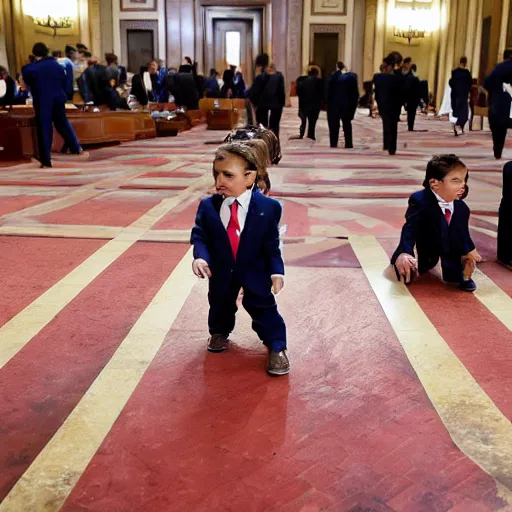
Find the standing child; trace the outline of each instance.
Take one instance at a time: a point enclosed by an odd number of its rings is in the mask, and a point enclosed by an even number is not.
[[[468,169],[455,155],[434,156],[428,164],[423,184],[424,190],[414,193],[409,200],[409,205],[406,215],[406,222],[403,228],[399,245],[392,257],[391,262],[394,265],[398,280],[403,275],[406,285],[410,283],[417,273],[422,274],[433,268],[441,258],[443,281],[458,283],[461,290],[471,292],[476,291],[476,285],[471,276],[481,258],[476,249],[469,232],[469,220],[470,210],[463,200],[467,195]],[[417,259],[414,252],[416,247]]]
[[[286,327],[277,307],[272,291],[277,295],[284,286],[284,266],[279,245],[279,223],[282,211],[279,203],[255,190],[257,175],[265,171],[269,158],[266,143],[260,140],[226,143],[217,150],[213,164],[213,172],[217,194],[205,198],[200,203],[191,237],[194,253],[193,271],[200,278],[209,278],[209,292],[208,296],[210,307],[208,320],[210,336],[207,347],[209,352],[223,352],[228,346],[229,336],[235,325],[236,302],[240,289],[244,288],[243,305],[252,318],[252,327],[269,350],[267,372],[272,375],[283,375],[289,373],[290,367],[286,351]]]

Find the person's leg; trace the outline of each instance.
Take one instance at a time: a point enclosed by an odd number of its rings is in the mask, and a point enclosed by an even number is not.
[[[389,127],[390,131],[389,140],[389,145],[388,150],[390,155],[394,155],[396,153],[397,145],[397,138],[398,126],[399,116],[395,116],[390,119]]]
[[[278,108],[274,108],[270,109],[270,113],[269,128],[273,131],[277,138],[279,138],[280,124],[283,109],[280,107]]]
[[[272,292],[265,296],[258,296],[248,290],[244,290],[244,296],[242,302],[243,306],[252,318],[252,327],[262,342],[266,345],[268,349],[277,352],[283,351],[287,348],[286,327],[283,319],[278,311],[276,302]]]
[[[226,290],[218,291],[215,286],[210,283],[210,287],[208,297],[210,308],[208,318],[208,324],[210,335],[221,335],[227,338],[233,330],[235,325],[235,315],[238,309],[236,303],[241,286],[238,282],[232,281],[227,291]]]
[[[493,142],[493,150],[495,158],[500,159],[502,155],[507,133],[507,127],[504,123],[493,121],[493,123],[490,118],[490,123],[491,127]]]
[[[443,257],[445,258],[441,258],[442,276],[444,281],[451,283],[459,283],[462,281],[464,268],[460,258],[457,259],[448,257]]]
[[[339,134],[340,124],[340,120],[337,112],[333,109],[327,109],[327,116],[329,132],[330,142],[330,147],[334,148],[338,146]]]
[[[269,126],[269,110],[266,108],[262,107],[258,107],[256,110],[256,121],[258,125],[262,125],[266,128],[270,127]]]
[[[39,159],[42,165],[46,167],[52,167],[51,160],[51,149],[53,137],[52,112],[52,106],[47,104],[40,104],[35,110],[35,117],[39,155]]]
[[[348,148],[353,148],[352,122],[352,120],[348,117],[343,117],[342,120],[344,134],[345,142],[345,148],[350,149]]]
[[[500,262],[508,266],[512,264],[512,162],[508,162],[504,167],[503,172],[503,189],[501,203],[499,209],[499,217],[497,247],[497,257]]]
[[[298,114],[301,120],[301,124],[299,130],[300,139],[301,138],[303,138],[305,134],[306,127],[307,121],[307,117],[306,113],[302,110],[299,110],[299,114]]]
[[[408,130],[410,131],[414,131],[414,127],[416,115],[417,108],[413,106],[412,106],[408,108],[407,113]]]
[[[390,143],[389,138],[390,129],[389,124],[388,114],[384,111],[383,110],[380,114],[381,116],[383,128],[383,150],[387,151],[389,148]]]
[[[315,132],[316,126],[317,121],[319,116],[319,112],[317,111],[313,111],[308,113],[308,138],[313,139],[311,140],[316,140]]]
[[[79,154],[81,150],[81,147],[77,139],[75,132],[73,128],[67,119],[64,104],[62,103],[54,103],[52,113],[52,119],[57,131],[65,141],[66,151],[68,147],[72,154]]]

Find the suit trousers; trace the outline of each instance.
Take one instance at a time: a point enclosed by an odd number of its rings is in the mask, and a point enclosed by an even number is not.
[[[352,120],[351,116],[343,115],[338,109],[328,108],[327,112],[330,141],[330,147],[337,147],[339,139],[340,121],[342,122],[345,141],[345,148],[353,148]]]
[[[242,305],[252,318],[252,327],[260,339],[270,350],[279,351],[286,349],[286,327],[283,319],[279,313],[275,299],[269,288],[269,295],[262,296],[254,294],[249,289],[244,289]],[[233,331],[235,324],[235,315],[238,309],[237,300],[241,287],[240,282],[234,278],[230,284],[228,291],[224,294],[217,293],[211,285],[208,296],[210,307],[208,321],[210,334],[221,334],[227,336]]]
[[[493,142],[493,150],[495,158],[501,158],[507,134],[508,126],[508,118],[505,120],[497,119],[493,116],[489,115],[489,122],[492,134]]]
[[[508,264],[512,262],[512,163],[510,162],[504,166],[503,173],[503,189],[502,198],[499,209],[498,237],[497,242],[497,259]]]
[[[410,131],[414,131],[414,127],[417,110],[417,105],[414,109],[412,106],[407,110],[407,114],[408,130]]]
[[[279,138],[280,122],[282,114],[283,108],[281,107],[272,108],[264,107],[257,107],[256,112],[256,120],[258,124],[262,124],[266,128],[267,128],[273,131],[275,135]]]
[[[316,140],[315,132],[316,130],[316,124],[318,120],[319,114],[319,110],[303,110],[299,110],[299,116],[301,120],[301,124],[299,132],[301,137],[305,137],[304,136],[307,124],[308,130],[307,137],[313,140]]]
[[[39,160],[43,166],[51,167],[51,149],[53,138],[53,125],[64,140],[65,146],[69,148],[73,154],[78,154],[81,148],[73,128],[67,119],[65,111],[65,104],[61,102],[42,102],[34,105],[39,154]]]
[[[397,145],[398,119],[396,112],[385,110],[383,110],[378,113],[380,113],[383,125],[383,148],[388,151],[392,155],[396,153]]]

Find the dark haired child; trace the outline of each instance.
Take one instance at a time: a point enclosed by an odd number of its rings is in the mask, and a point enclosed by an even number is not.
[[[469,219],[470,211],[463,199],[467,196],[468,169],[455,155],[441,155],[433,157],[427,165],[426,176],[423,183],[424,189],[413,194],[409,200],[409,206],[406,213],[406,222],[402,230],[400,243],[392,257],[391,262],[395,269],[398,279],[403,276],[406,284],[410,283],[418,273],[422,274],[433,268],[441,260],[443,281],[458,283],[460,290],[471,292],[476,291],[476,285],[471,276],[481,258],[476,249],[469,232]],[[414,249],[418,252],[416,259]]]
[[[284,266],[279,245],[279,223],[282,211],[279,203],[255,190],[257,175],[265,169],[269,159],[267,147],[263,141],[255,139],[247,141],[224,144],[216,152],[213,164],[213,173],[217,193],[202,200],[199,206],[194,227],[191,236],[191,243],[194,247],[193,271],[198,277],[210,279],[208,296],[210,308],[208,320],[210,336],[207,347],[209,352],[223,352],[228,346],[229,336],[235,325],[236,304],[240,288],[244,289],[242,304],[252,318],[253,329],[269,350],[266,371],[272,375],[283,375],[289,372],[290,367],[286,351],[286,329],[284,321],[278,312],[274,294],[278,294],[284,286]]]

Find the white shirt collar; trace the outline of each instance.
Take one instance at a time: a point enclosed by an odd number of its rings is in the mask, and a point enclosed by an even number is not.
[[[440,207],[443,211],[447,209],[453,214],[454,210],[454,201],[448,202],[447,202],[433,190],[431,189],[432,192],[436,198]]]
[[[238,202],[240,207],[244,209],[245,211],[249,211],[248,210],[252,195],[252,189],[248,189],[237,198],[232,197],[228,197],[224,199],[223,204],[225,203],[226,205],[231,206],[231,205],[236,199]]]

